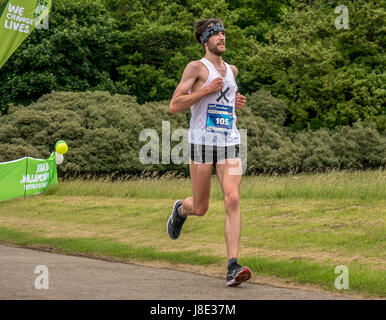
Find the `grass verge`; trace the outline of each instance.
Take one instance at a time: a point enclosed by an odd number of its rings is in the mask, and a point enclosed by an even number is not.
[[[261,276],[274,277],[283,283],[294,283],[308,285],[339,294],[359,294],[366,297],[386,297],[385,251],[385,197],[381,197],[385,173],[373,173],[338,172],[325,175],[304,175],[280,177],[248,177],[243,183],[241,189],[243,225],[240,254],[240,261],[251,268],[257,280]],[[223,230],[225,213],[219,184],[213,179],[211,206],[206,216],[189,218],[178,242],[167,238],[165,225],[175,198],[183,198],[190,195],[189,181],[185,179],[157,179],[120,182],[98,181],[66,181],[42,195],[0,202],[0,242],[32,247],[38,247],[63,253],[112,258],[122,260],[157,261],[213,268],[225,274],[226,255]],[[340,264],[349,268],[349,290],[339,291],[334,288],[335,268]],[[303,187],[312,181],[316,184],[309,190]],[[288,185],[283,189],[283,183]]]

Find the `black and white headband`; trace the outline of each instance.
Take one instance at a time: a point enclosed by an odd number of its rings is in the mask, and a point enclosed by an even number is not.
[[[211,26],[208,27],[202,34],[200,38],[201,43],[203,44],[207,42],[211,36],[219,32],[225,32],[225,30],[222,24],[218,23],[216,23]]]

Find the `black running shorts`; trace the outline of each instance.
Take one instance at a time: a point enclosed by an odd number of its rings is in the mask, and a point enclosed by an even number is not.
[[[191,144],[191,153],[190,157],[193,161],[201,163],[212,163],[216,164],[219,161],[226,159],[230,159],[239,158],[239,145],[223,146],[215,146],[195,144]]]

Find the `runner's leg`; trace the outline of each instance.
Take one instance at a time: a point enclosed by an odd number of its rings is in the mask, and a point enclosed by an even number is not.
[[[185,216],[190,215],[196,215],[201,216],[205,214],[209,207],[209,203],[211,182],[212,171],[213,163],[201,163],[190,160],[190,172],[192,188],[192,196],[184,199],[181,209],[181,214]]]
[[[221,185],[224,197],[224,202],[226,210],[225,227],[225,235],[228,259],[237,258],[239,249],[241,230],[241,217],[239,195],[239,188],[242,176],[240,168],[241,168],[241,161],[238,157],[234,159],[226,159],[217,163],[216,168],[216,172]]]
[[[167,223],[167,232],[170,238],[174,240],[178,238],[188,215],[192,215],[203,216],[207,211],[209,206],[210,188],[213,164],[211,163],[202,163],[206,161],[202,159],[202,155],[198,150],[197,154],[198,158],[197,161],[190,160],[190,169],[193,197],[189,197],[184,200],[177,200],[174,204],[172,211]],[[191,145],[192,149],[196,146]],[[205,149],[201,148],[204,153]],[[194,153],[192,157],[196,157]],[[198,145],[197,148],[200,148]]]

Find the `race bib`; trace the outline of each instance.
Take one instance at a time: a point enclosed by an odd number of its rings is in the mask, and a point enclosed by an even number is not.
[[[224,105],[213,104],[209,104],[207,112],[206,129],[208,132],[225,134],[226,135],[231,132],[232,128],[233,114],[233,107]]]

